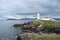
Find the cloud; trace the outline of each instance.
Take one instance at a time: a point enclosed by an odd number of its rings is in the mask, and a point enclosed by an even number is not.
[[[11,1],[7,0],[0,0],[0,15],[5,15],[12,14],[16,14],[20,13],[29,12],[29,11],[28,8],[29,9],[26,5],[25,3],[20,0],[9,0]],[[27,12],[26,10],[27,9]]]
[[[34,13],[39,12],[44,15],[48,16],[48,15],[53,17],[54,16],[60,16],[60,0],[0,0],[0,15],[11,15],[23,13]]]

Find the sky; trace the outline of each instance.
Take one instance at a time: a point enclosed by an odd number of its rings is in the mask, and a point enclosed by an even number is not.
[[[60,19],[60,0],[0,0],[0,17],[8,15],[14,15],[27,14],[25,13],[30,14],[39,12],[42,13],[40,14],[44,16],[55,17],[59,17]]]

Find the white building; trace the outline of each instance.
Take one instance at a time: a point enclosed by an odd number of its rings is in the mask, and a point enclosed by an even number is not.
[[[52,18],[41,18],[41,20],[55,20]]]
[[[39,12],[38,14],[37,12],[37,19],[44,20],[50,20],[54,21],[54,19],[52,18],[50,18],[46,17],[48,18],[44,17],[41,17]]]
[[[41,18],[39,13],[37,13],[37,19],[40,19]]]

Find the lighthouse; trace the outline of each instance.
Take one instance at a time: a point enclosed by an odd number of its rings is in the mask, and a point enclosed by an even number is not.
[[[48,20],[57,21],[55,19],[47,17],[41,17],[41,14],[39,13],[37,13],[37,20]]]
[[[40,13],[37,13],[37,19],[40,19]]]

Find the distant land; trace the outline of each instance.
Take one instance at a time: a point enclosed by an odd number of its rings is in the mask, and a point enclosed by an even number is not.
[[[22,20],[34,20],[38,18],[21,18],[23,19],[19,19]]]
[[[60,20],[60,18],[54,18],[52,19],[59,20]]]
[[[8,20],[34,20],[38,18],[27,18],[15,19],[10,18],[10,19],[8,17],[7,21]],[[52,19],[59,20],[60,20],[60,18],[54,18]]]
[[[38,18],[23,18],[19,19],[11,18],[0,18],[0,20],[34,20]],[[60,20],[60,18],[54,18],[52,19],[59,20]]]

